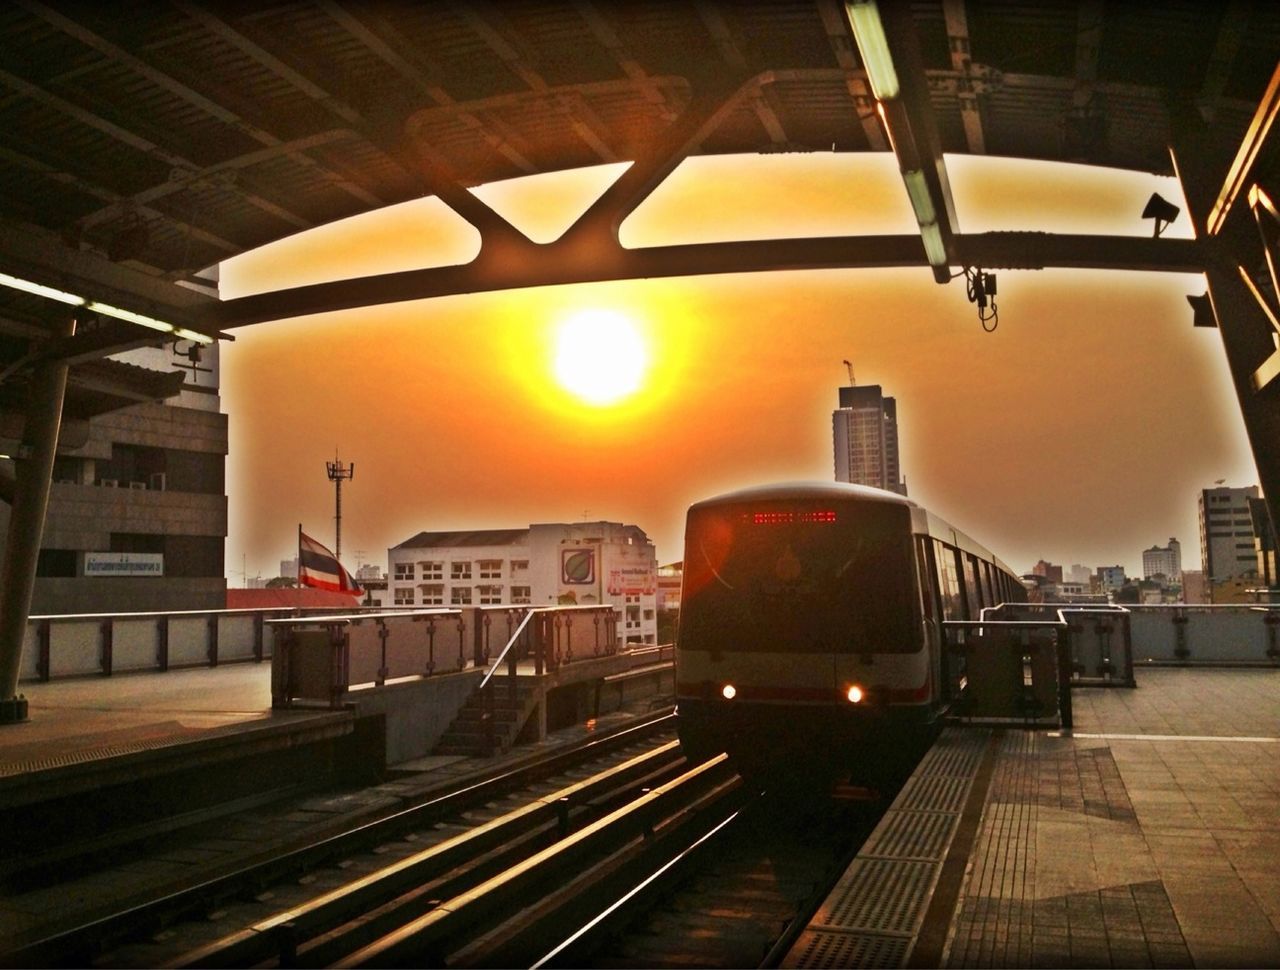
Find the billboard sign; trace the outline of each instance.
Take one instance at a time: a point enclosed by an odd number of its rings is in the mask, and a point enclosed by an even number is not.
[[[562,549],[561,554],[561,585],[592,585],[596,583],[596,559],[597,549]]]

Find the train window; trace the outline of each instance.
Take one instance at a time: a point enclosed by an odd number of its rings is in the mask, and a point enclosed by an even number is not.
[[[990,561],[982,560],[979,564],[985,605],[990,606],[996,605],[999,601],[998,597],[995,594],[992,581],[992,570]]]
[[[962,556],[963,566],[963,579],[970,619],[977,619],[981,608],[984,604],[982,597],[982,592],[978,576],[978,564],[976,558],[972,555],[966,554]]]
[[[957,562],[957,551],[953,548],[935,540],[935,557],[939,568],[938,573],[944,620],[962,620],[966,618],[963,594],[959,578],[960,574]]]
[[[687,524],[679,640],[684,644],[699,644],[699,649],[745,652],[914,652],[920,645],[919,605],[908,507],[898,505],[842,504],[834,516],[830,507],[782,501],[748,506],[734,504],[691,509]]]
[[[939,610],[935,577],[935,565],[932,559],[929,541],[926,537],[921,536],[916,539],[917,571],[921,579],[920,585],[925,619],[933,620],[937,618]]]

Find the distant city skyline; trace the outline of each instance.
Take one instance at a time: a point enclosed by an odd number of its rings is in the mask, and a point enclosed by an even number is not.
[[[1207,482],[1257,482],[1217,331],[1193,327],[1185,296],[1204,292],[1202,275],[1104,271],[1000,272],[1000,327],[985,334],[960,282],[939,287],[926,269],[789,272],[641,281],[460,296],[242,327],[222,350],[222,398],[230,420],[228,565],[262,572],[290,555],[298,521],[324,541],[332,538],[333,494],[322,468],[337,446],[362,472],[344,491],[343,545],[377,561],[410,529],[504,528],[531,522],[596,518],[633,522],[652,536],[660,563],[681,557],[684,512],[692,501],[748,484],[781,480],[831,480],[831,387],[845,378],[841,360],[856,354],[858,374],[911,403],[898,415],[902,470],[913,500],[950,520],[1022,571],[1044,555],[1090,565],[1120,563],[1134,576],[1151,542],[1196,534],[1196,497]],[[626,246],[792,235],[912,232],[915,226],[892,158],[819,154],[691,159],[621,227]],[[964,232],[1015,229],[1150,235],[1140,212],[1153,190],[1180,203],[1176,182],[1149,175],[991,158],[947,157]],[[475,234],[434,200],[422,200],[315,230],[221,265],[224,296],[318,280],[471,258]],[[647,349],[647,366],[633,395],[602,407],[572,396],[557,377],[557,334],[566,320],[590,308],[628,318]],[[475,191],[535,238],[552,238],[620,169],[605,166],[481,187]],[[1165,235],[1189,235],[1184,216]]]

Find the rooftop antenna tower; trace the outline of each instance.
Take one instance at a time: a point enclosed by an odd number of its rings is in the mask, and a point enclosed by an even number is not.
[[[328,478],[335,484],[335,545],[334,554],[337,559],[341,560],[341,487],[344,480],[354,479],[354,461],[349,465],[344,465],[338,458],[337,450],[335,447],[335,461],[326,463]]]
[[[843,361],[848,373],[850,387],[856,386],[856,381],[854,375],[854,369],[852,363],[847,359]]]

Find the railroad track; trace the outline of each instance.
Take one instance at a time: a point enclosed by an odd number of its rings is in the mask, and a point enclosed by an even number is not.
[[[392,858],[406,856],[462,832],[482,827],[505,812],[508,804],[534,802],[585,777],[635,760],[636,752],[655,748],[646,738],[672,732],[670,716],[662,716],[571,749],[562,750],[515,769],[493,772],[454,791],[434,795],[381,817],[250,861],[236,868],[174,888],[73,925],[57,926],[23,940],[11,940],[0,953],[0,965],[16,966],[99,965],[103,966],[154,965],[167,962],[176,950],[191,950],[190,940],[223,936],[241,909],[253,910],[245,925],[260,921],[264,911],[323,893],[328,886],[350,880],[352,872],[376,870]],[[548,803],[540,810],[553,812],[558,826],[607,804],[610,793],[597,789],[580,795],[580,804]],[[673,743],[664,745],[667,763],[647,762],[633,770],[655,772],[654,785],[681,763]]]
[[[886,799],[838,800],[814,792],[768,791],[748,803],[686,849],[653,859],[654,866],[626,884],[619,883],[607,901],[599,901],[588,916],[554,942],[544,939],[542,953],[519,961],[527,967],[775,967],[799,930],[803,928],[882,814]]]
[[[194,947],[189,940],[208,933],[208,925],[195,924],[179,936],[105,953],[99,963],[110,966],[151,965],[191,967],[472,965],[541,916],[548,917],[610,870],[698,825],[711,809],[741,787],[722,756],[690,768],[672,740],[584,779],[527,800],[509,800],[514,807],[493,804],[486,815],[415,833],[412,852],[392,861],[363,858],[342,869],[342,877],[326,891]]]

